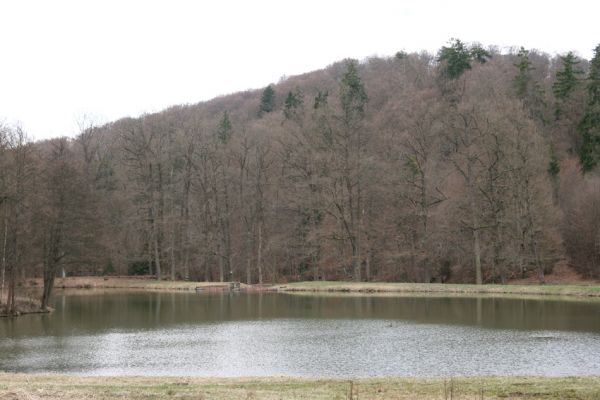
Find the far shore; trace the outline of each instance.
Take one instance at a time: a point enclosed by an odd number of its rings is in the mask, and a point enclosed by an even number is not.
[[[240,289],[244,291],[266,291],[318,293],[322,292],[333,293],[391,294],[430,294],[477,295],[481,294],[502,295],[553,296],[586,297],[600,297],[600,283],[592,282],[588,283],[534,284],[508,284],[504,285],[494,284],[476,285],[470,284],[402,283],[374,282],[320,281],[307,281],[301,282],[282,284],[248,285],[241,282]],[[196,290],[209,291],[230,290],[230,282],[205,282],[158,280],[151,277],[68,277],[56,279],[55,289],[84,289],[129,289],[155,291],[192,291]],[[29,279],[26,286],[31,289],[41,288],[42,284],[41,279]]]
[[[333,292],[362,293],[401,293],[408,294],[412,293],[447,294],[464,294],[473,295],[482,294],[505,295],[521,295],[534,296],[538,295],[549,296],[600,297],[600,284],[596,283],[590,284],[548,284],[544,285],[536,284],[509,284],[505,285],[493,284],[480,285],[468,284],[402,283],[368,282],[313,281],[311,282],[301,282],[274,286],[278,291],[293,292]]]
[[[196,377],[131,377],[127,376],[105,377],[83,377],[58,375],[17,374],[0,372],[0,398],[13,400],[42,398],[66,400],[86,398],[101,399],[136,399],[140,400],[165,398],[188,399],[316,399],[418,399],[422,400],[445,399],[542,399],[547,400],[570,399],[600,399],[600,377],[595,376],[581,377],[549,377],[531,376],[497,377],[425,378],[316,379],[312,378],[277,377],[208,378]]]

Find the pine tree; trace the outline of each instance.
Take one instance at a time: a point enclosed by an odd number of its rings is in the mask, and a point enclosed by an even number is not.
[[[302,91],[298,88],[294,91],[289,91],[289,92],[284,103],[284,114],[287,119],[292,119],[298,116],[299,111],[303,105],[304,99]]]
[[[529,51],[522,46],[517,55],[517,61],[514,65],[517,69],[517,73],[514,78],[513,84],[517,98],[521,100],[524,108],[535,121],[543,125],[546,125],[544,95],[541,87],[534,79],[532,75],[534,68],[529,57]],[[551,144],[550,149],[550,159],[548,167],[548,173],[555,179],[560,172],[560,164],[553,146]]]
[[[225,111],[219,123],[217,130],[217,136],[221,143],[226,144],[230,140],[232,133],[232,125],[227,111]]]
[[[580,151],[580,159],[583,171],[588,172],[592,170],[600,161],[600,44],[594,50],[595,53],[590,65],[590,69],[587,81],[588,102],[584,116],[578,127],[580,133],[582,138],[582,145]]]
[[[260,107],[259,110],[259,117],[274,110],[275,100],[275,91],[272,85],[268,85],[265,89],[262,94]]]
[[[323,91],[319,90],[316,95],[314,101],[313,107],[315,110],[325,106],[328,104],[328,95],[329,95],[328,91]]]
[[[395,57],[398,60],[403,60],[407,58],[408,54],[403,50],[396,52]]]
[[[579,76],[584,72],[576,66],[580,62],[573,53],[569,52],[566,56],[560,58],[564,67],[556,73],[556,80],[552,87],[554,95],[557,101],[555,112],[555,116],[556,120],[560,119],[562,111],[561,103],[567,100],[579,85],[580,81]]]
[[[451,39],[449,47],[443,46],[438,53],[437,61],[441,63],[441,75],[451,80],[458,79],[463,73],[472,68],[472,62],[475,61],[483,64],[491,57],[490,53],[478,45],[469,46],[458,39]]]
[[[589,99],[589,105],[595,105],[600,104],[600,44],[594,50],[594,56],[591,61],[587,87],[588,91]]]
[[[534,119],[544,125],[546,122],[544,115],[545,104],[543,91],[539,83],[534,81],[532,74],[534,69],[529,57],[529,51],[521,47],[517,55],[517,61],[514,65],[517,69],[517,73],[513,81],[515,92],[518,98],[523,101],[523,105]]]
[[[365,183],[361,178],[363,169],[362,162],[367,136],[363,133],[364,126],[365,110],[368,99],[364,85],[358,73],[356,60],[349,60],[347,64],[347,69],[341,81],[340,94],[341,115],[338,119],[341,123],[338,139],[341,144],[337,149],[342,172],[337,181],[348,189],[344,192],[342,201],[334,200],[335,208],[339,210],[338,217],[343,223],[344,228],[351,245],[352,251],[353,279],[357,281],[361,281],[362,248],[361,233],[364,208],[363,207]]]
[[[364,109],[368,99],[363,83],[357,71],[357,62],[353,60],[347,63],[347,70],[342,79],[342,84],[340,100],[346,118],[353,119],[362,119],[364,116],[365,109]]]
[[[532,79],[531,76],[531,72],[534,68],[529,58],[529,52],[523,47],[521,47],[517,55],[518,62],[513,65],[518,68],[518,73],[514,79],[514,84],[516,92],[518,98],[523,99],[526,97]]]

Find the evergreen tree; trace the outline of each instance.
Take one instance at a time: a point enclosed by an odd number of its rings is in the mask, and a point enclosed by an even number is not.
[[[534,68],[529,58],[529,52],[523,47],[521,47],[517,55],[518,62],[514,66],[518,69],[518,73],[514,79],[514,84],[516,92],[518,98],[524,99],[528,93],[532,78],[531,76],[531,72]]]
[[[472,62],[475,61],[483,64],[491,57],[490,53],[478,45],[469,46],[458,39],[451,39],[449,47],[443,46],[438,53],[437,61],[441,63],[441,75],[450,80],[458,79],[463,73],[472,68]]]
[[[217,136],[221,143],[226,144],[230,139],[232,135],[232,125],[227,111],[225,111],[219,123],[217,130]]]
[[[340,95],[341,114],[339,117],[340,127],[337,133],[337,153],[338,167],[341,172],[334,181],[332,186],[345,187],[332,202],[333,207],[338,210],[337,217],[344,227],[345,235],[349,240],[352,251],[353,278],[356,282],[361,280],[362,251],[364,246],[361,242],[361,231],[363,226],[365,189],[367,184],[362,178],[363,172],[363,160],[367,137],[363,132],[364,126],[365,110],[368,99],[364,85],[357,71],[358,63],[354,60],[348,60],[347,69],[341,80]]]
[[[561,103],[568,99],[578,86],[580,81],[578,76],[584,72],[576,66],[580,62],[573,53],[569,52],[567,55],[561,58],[563,66],[562,70],[558,71],[556,75],[556,80],[552,87],[554,95],[557,101],[555,112],[555,117],[557,121],[560,118],[562,111]]]
[[[531,117],[537,122],[545,126],[546,120],[545,115],[545,105],[543,92],[541,86],[533,80],[532,72],[534,68],[529,57],[529,51],[522,46],[517,55],[517,61],[514,65],[517,69],[517,73],[514,78],[513,83],[516,95],[522,102],[523,106],[528,112]],[[548,167],[548,172],[553,178],[557,178],[560,171],[560,164],[553,146],[551,144],[550,149],[550,159]]]
[[[403,50],[399,51],[395,54],[396,59],[401,60],[403,60],[407,58],[408,54]]]
[[[589,98],[589,105],[596,105],[600,104],[600,44],[594,50],[594,56],[591,61],[587,87]]]
[[[521,47],[517,55],[517,61],[514,65],[517,69],[517,74],[514,79],[513,83],[517,97],[523,101],[524,107],[528,110],[530,115],[538,122],[545,124],[544,111],[545,107],[544,94],[542,89],[538,82],[535,82],[532,73],[534,69],[529,57],[529,51]]]
[[[266,113],[272,112],[274,110],[275,102],[275,93],[273,85],[268,85],[265,89],[262,94],[260,107],[258,115],[261,116]]]
[[[342,79],[342,83],[340,99],[345,118],[352,119],[362,119],[364,116],[364,109],[368,99],[363,83],[357,71],[357,65],[356,61],[352,60],[347,63],[347,70]]]
[[[287,119],[292,119],[298,116],[298,113],[304,102],[303,92],[298,88],[294,91],[290,91],[288,94],[284,103],[284,114]]]
[[[595,53],[590,65],[589,75],[587,80],[588,102],[584,116],[578,127],[580,133],[582,138],[582,145],[580,151],[580,159],[583,171],[588,172],[592,170],[600,161],[600,44],[595,49]]]
[[[318,109],[328,104],[328,91],[323,91],[319,90],[316,96],[315,96],[313,108]]]

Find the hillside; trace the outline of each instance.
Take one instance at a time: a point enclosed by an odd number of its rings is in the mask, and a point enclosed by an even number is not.
[[[4,126],[1,153],[0,193],[5,193],[0,221],[5,228],[4,254],[19,260],[6,276],[41,276],[44,270],[48,282],[63,268],[67,274],[152,274],[171,279],[233,280],[254,283],[306,280],[367,280],[421,282],[504,282],[515,279],[543,281],[556,265],[570,265],[585,279],[600,277],[600,200],[598,112],[599,50],[592,61],[523,50],[505,54],[454,40],[437,55],[399,53],[392,57],[341,61],[321,70],[288,78],[264,89],[237,93],[193,105],[174,106],[159,113],[116,121],[102,126],[87,125],[75,140],[62,138],[30,144],[18,129]]]

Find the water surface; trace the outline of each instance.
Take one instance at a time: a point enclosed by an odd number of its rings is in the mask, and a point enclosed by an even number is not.
[[[215,294],[123,292],[119,293],[75,295],[60,294],[55,297],[55,312],[48,315],[33,315],[12,319],[0,319],[0,370],[19,372],[54,372],[82,375],[163,375],[229,376],[257,376],[280,375],[346,377],[391,376],[520,375],[581,375],[600,374],[600,302],[547,299],[527,299],[480,297],[384,297],[315,295],[220,293]]]

